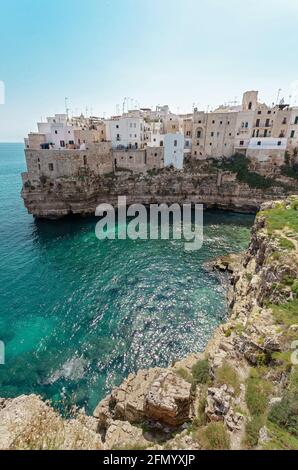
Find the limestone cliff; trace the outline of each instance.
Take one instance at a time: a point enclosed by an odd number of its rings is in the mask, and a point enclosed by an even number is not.
[[[87,417],[83,412],[75,413],[71,420],[62,419],[51,407],[36,396],[22,397],[11,400],[0,400],[0,448],[19,449],[43,448],[126,449],[229,449],[255,448],[262,449],[298,449],[298,387],[297,354],[293,348],[298,337],[298,197],[293,196],[283,200],[264,204],[257,216],[248,250],[241,258],[223,259],[216,263],[218,269],[232,271],[231,284],[228,295],[231,313],[228,321],[216,330],[204,353],[194,354],[166,369],[155,368],[132,374],[97,406],[93,417]]]
[[[23,186],[22,195],[26,207],[30,213],[37,217],[44,218],[60,218],[69,214],[94,215],[97,205],[104,202],[116,204],[118,196],[126,196],[128,204],[135,203],[149,204],[154,203],[202,203],[208,208],[216,208],[247,212],[256,212],[263,201],[279,199],[294,192],[298,192],[298,181],[290,178],[280,177],[274,179],[270,187],[252,187],[245,183],[239,181],[234,173],[218,170],[210,164],[198,161],[196,166],[187,166],[181,171],[168,168],[136,174],[126,170],[119,171],[101,176],[96,176],[87,168],[78,173],[77,177],[61,178],[50,180],[45,178],[37,185],[26,181]]]

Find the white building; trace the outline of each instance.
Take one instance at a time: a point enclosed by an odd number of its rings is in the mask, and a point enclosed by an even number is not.
[[[53,117],[48,117],[46,122],[40,122],[37,124],[38,128],[38,133],[45,136],[45,146],[49,146],[54,149],[59,149],[66,148],[69,146],[73,146],[75,140],[74,133],[75,127],[69,123],[66,114],[57,114]]]
[[[144,135],[145,123],[143,118],[135,116],[136,117],[118,117],[108,121],[107,124],[107,140],[112,142],[113,149],[124,149],[128,148],[135,149],[140,149],[144,147]]]
[[[169,133],[164,135],[164,165],[167,166],[173,165],[177,169],[183,169],[184,155],[185,139],[183,133],[172,134],[174,133]]]
[[[297,148],[298,150],[298,107],[294,107],[291,112],[290,123],[289,121],[288,132],[288,136],[287,134],[288,140],[288,145],[293,149]]]

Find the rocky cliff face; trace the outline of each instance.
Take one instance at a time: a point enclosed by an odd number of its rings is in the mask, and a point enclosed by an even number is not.
[[[97,406],[93,417],[88,417],[82,412],[76,413],[71,420],[62,419],[51,407],[36,396],[22,397],[11,400],[0,400],[0,448],[26,448],[165,449],[238,449],[247,448],[270,449],[298,449],[298,387],[297,354],[293,349],[294,341],[298,339],[298,197],[290,197],[280,202],[265,203],[257,216],[248,250],[242,257],[223,258],[215,264],[215,268],[232,272],[230,289],[228,294],[231,313],[228,321],[216,330],[204,353],[192,355],[166,369],[158,368],[140,371],[130,376]]]
[[[169,168],[138,174],[126,171],[120,171],[102,176],[96,176],[86,169],[75,178],[59,178],[52,181],[44,178],[37,187],[27,182],[23,185],[22,195],[26,207],[30,213],[37,217],[44,218],[60,218],[69,214],[94,215],[96,207],[102,202],[116,204],[118,196],[126,196],[128,204],[135,203],[149,204],[154,203],[202,203],[208,208],[217,208],[248,212],[254,212],[258,210],[262,202],[281,198],[290,193],[298,191],[298,181],[287,179],[277,180],[272,187],[265,189],[256,189],[238,181],[235,174],[216,170],[207,164],[202,163],[195,169],[186,168],[180,171]]]

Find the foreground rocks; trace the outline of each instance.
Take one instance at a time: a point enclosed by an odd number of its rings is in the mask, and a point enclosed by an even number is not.
[[[28,396],[20,396],[14,399],[2,400],[0,411],[0,449],[30,450],[34,449],[39,450],[68,450],[75,449],[98,450],[103,449],[102,441],[100,436],[97,432],[97,422],[90,418],[82,416],[72,420],[65,420],[54,411],[48,404],[43,402],[38,396],[34,395]]]
[[[101,427],[106,428],[115,420],[125,420],[131,423],[142,423],[149,420],[155,421],[175,428],[191,419],[191,405],[192,401],[191,384],[180,377],[172,370],[162,370],[157,368],[141,371],[135,375],[131,374],[123,383],[120,387],[112,391],[111,395],[102,401],[94,411],[94,415],[99,421]]]

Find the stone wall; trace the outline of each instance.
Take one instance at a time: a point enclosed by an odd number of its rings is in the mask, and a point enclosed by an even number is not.
[[[53,181],[59,178],[76,177],[82,168],[87,168],[96,175],[101,175],[113,171],[113,165],[111,145],[107,142],[95,144],[90,144],[86,150],[56,150],[26,149],[25,154],[27,166],[27,172],[24,178],[34,184],[39,184],[41,178],[47,178]]]

